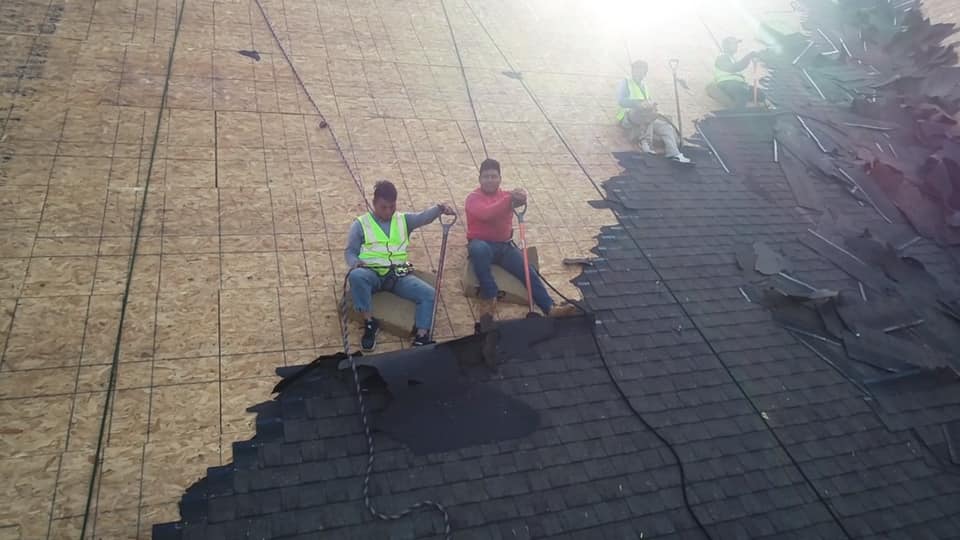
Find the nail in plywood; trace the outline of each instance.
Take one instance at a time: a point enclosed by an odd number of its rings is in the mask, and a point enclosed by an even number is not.
[[[73,391],[76,383],[77,367],[55,368],[21,371],[5,371],[0,378],[0,394],[5,398],[21,398],[55,394],[67,394]]]
[[[216,291],[190,291],[184,292],[161,293],[158,298],[157,317],[156,354],[158,358],[172,358],[218,354],[218,325],[219,317],[218,296]]]
[[[280,305],[280,313],[283,343],[283,350],[311,349],[315,346],[310,317],[309,303],[305,287],[287,287],[278,289]]]
[[[156,441],[145,446],[143,466],[143,485],[150,488],[143,491],[142,505],[156,505],[168,503],[177,499],[188,486],[197,480],[211,464],[220,464],[220,444],[219,437],[209,440],[195,439],[190,440],[176,439]]]
[[[70,409],[73,400],[72,396],[53,396],[49,397],[27,398],[0,401],[0,424],[3,430],[3,437],[0,437],[0,456],[19,456],[37,453],[49,453],[61,451],[65,448],[68,428]]]
[[[197,440],[207,440],[220,434],[220,382],[208,382],[206,383],[184,384],[168,386],[157,386],[152,389],[151,402],[151,423],[149,427],[149,438],[151,442],[158,438],[165,440],[182,439],[195,436]],[[188,402],[190,407],[184,407]]]
[[[222,290],[220,297],[220,354],[235,354],[282,350],[279,302],[276,288],[262,288],[258,289],[234,290]]]
[[[88,297],[80,296],[27,299],[20,300],[9,336],[3,363],[5,369],[24,369],[65,366],[77,363],[80,354]]]
[[[274,288],[279,286],[279,276],[276,252],[262,252],[260,253],[224,253],[221,257],[222,278],[220,288],[224,290],[229,289]]]
[[[115,529],[110,533],[105,518],[120,509],[132,509],[134,525],[140,500],[141,475],[143,448],[141,444],[129,446],[112,445],[106,449],[99,474],[99,490],[96,502],[97,522],[97,535],[111,536],[123,532]],[[124,523],[123,527],[129,530],[129,526]]]

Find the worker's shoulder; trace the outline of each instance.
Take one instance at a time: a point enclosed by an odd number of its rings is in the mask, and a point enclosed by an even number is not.
[[[487,196],[482,193],[480,189],[478,188],[468,193],[465,199],[466,202],[480,198],[483,198]]]

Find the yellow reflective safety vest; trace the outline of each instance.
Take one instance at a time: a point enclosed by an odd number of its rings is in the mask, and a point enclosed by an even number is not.
[[[390,233],[388,237],[371,212],[356,217],[362,228],[364,240],[358,258],[368,267],[379,275],[383,276],[390,272],[390,266],[403,265],[408,261],[407,249],[409,240],[405,216],[400,212],[394,212],[390,225]]]
[[[745,77],[740,73],[726,71],[718,67],[716,63],[715,64],[714,84],[729,81],[733,81],[742,83],[746,83]],[[736,63],[732,56],[724,55],[718,58],[717,63],[722,58],[726,57],[729,58],[731,63]]]
[[[638,84],[631,78],[626,78],[629,92],[629,99],[634,100],[648,100],[649,96],[645,84]],[[622,107],[620,107],[617,114],[617,121],[621,122],[629,111],[629,109]]]

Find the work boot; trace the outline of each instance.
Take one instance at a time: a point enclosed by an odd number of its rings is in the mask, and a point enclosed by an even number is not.
[[[412,342],[412,346],[415,347],[424,346],[435,342],[431,339],[429,334],[425,334],[423,335],[417,335]]]
[[[681,153],[674,156],[669,157],[668,159],[679,163],[688,164],[692,162],[689,158],[688,158],[683,154]]]
[[[476,335],[484,334],[481,346],[481,355],[485,364],[491,369],[495,369],[496,365],[496,353],[497,335],[494,331],[495,327],[494,322],[494,316],[496,308],[497,298],[495,297],[490,299],[478,298],[476,303],[477,309],[477,321],[474,326]]]
[[[361,339],[361,346],[363,351],[368,352],[373,351],[376,345],[378,330],[379,332],[379,325],[375,318],[365,321],[363,335]]]
[[[479,317],[479,322],[476,323],[477,334],[483,334],[481,349],[481,355],[486,366],[491,369],[496,369],[497,361],[497,345],[499,337],[495,325],[492,313],[487,311]]]
[[[576,316],[579,313],[577,307],[571,304],[565,304],[561,305],[555,305],[552,307],[547,315],[552,318],[563,318]]]
[[[496,309],[497,299],[496,297],[489,299],[480,298],[477,303],[478,313],[478,320],[483,318],[486,314],[493,318],[494,318]]]

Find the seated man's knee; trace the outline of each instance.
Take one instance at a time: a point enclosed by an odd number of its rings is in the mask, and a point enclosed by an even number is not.
[[[372,277],[371,274],[375,274],[372,270],[360,267],[361,268],[356,268],[350,271],[348,275],[348,281],[351,287],[351,288],[368,287]]]
[[[484,261],[492,258],[492,249],[487,242],[480,240],[470,240],[468,244],[468,254],[471,259],[475,261]]]
[[[413,294],[415,301],[431,303],[436,299],[436,292],[434,286],[424,281],[420,281],[414,289]]]
[[[672,124],[662,119],[656,119],[653,124],[653,133],[662,139],[667,138],[671,138],[675,136],[675,130]]]
[[[707,88],[707,93],[710,97],[724,106],[728,105],[730,101],[729,95],[721,88],[719,84],[715,83],[711,83]]]

